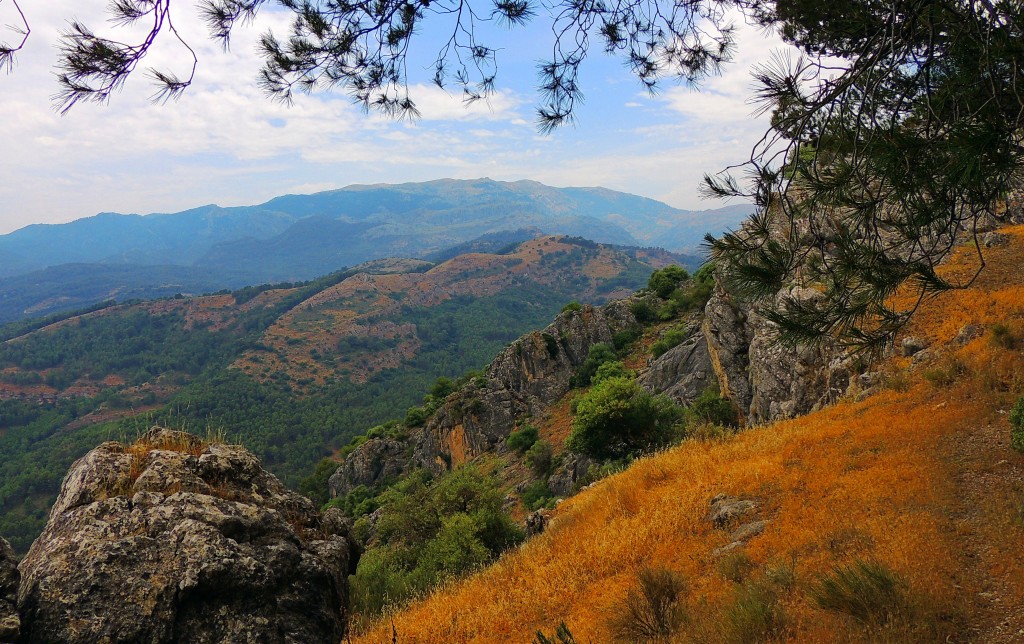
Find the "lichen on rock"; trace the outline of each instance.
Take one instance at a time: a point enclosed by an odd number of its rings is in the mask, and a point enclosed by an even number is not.
[[[132,446],[105,442],[72,465],[43,532],[20,565],[22,579],[18,597],[24,642],[338,642],[343,637],[346,617],[347,578],[358,556],[345,524],[336,517],[320,514],[309,500],[286,489],[251,453],[238,446],[204,441],[184,433],[154,427]]]

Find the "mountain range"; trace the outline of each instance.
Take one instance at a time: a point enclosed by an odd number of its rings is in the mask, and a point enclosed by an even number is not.
[[[487,251],[495,251],[495,239],[515,242],[545,234],[578,236],[602,243],[656,247],[696,255],[706,231],[715,234],[738,225],[753,209],[748,203],[704,211],[681,211],[658,201],[602,188],[555,188],[531,181],[445,180],[395,185],[353,185],[342,189],[307,195],[283,195],[260,205],[224,208],[212,204],[177,213],[140,215],[105,213],[64,224],[37,224],[0,236],[0,323],[87,306],[103,300],[151,299],[180,293],[195,294],[264,283],[302,281],[383,257],[436,258],[456,255],[449,249],[466,244]]]

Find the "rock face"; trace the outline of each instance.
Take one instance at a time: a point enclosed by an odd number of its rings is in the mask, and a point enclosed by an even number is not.
[[[528,414],[538,415],[569,391],[571,378],[582,364],[594,344],[612,342],[614,334],[638,323],[631,310],[632,298],[599,307],[585,306],[578,310],[563,312],[544,330],[521,337],[500,353],[486,369],[483,380],[471,383],[449,397],[423,428],[418,429],[410,439],[411,448],[390,445],[385,438],[370,439],[351,453],[329,481],[332,494],[342,494],[359,484],[372,486],[398,473],[421,467],[439,473],[462,464],[474,457],[497,448],[515,427],[516,420]],[[575,471],[566,475],[567,485],[571,485],[578,477]],[[389,457],[385,465],[376,465]]]
[[[12,643],[17,641],[20,629],[20,620],[17,608],[17,595],[20,577],[17,565],[17,559],[13,550],[7,541],[0,537],[0,644]]]
[[[308,499],[291,492],[261,467],[256,457],[241,447],[206,443],[191,435],[155,428],[129,448],[115,442],[104,443],[75,463],[66,477],[46,527],[20,565],[22,579],[18,598],[23,642],[338,642],[344,634],[348,575],[358,557],[344,522],[331,513],[321,516]]]
[[[638,379],[639,384],[650,391],[667,395],[682,405],[689,405],[707,388],[716,384],[716,379],[707,343],[702,330],[697,331],[681,344],[671,349],[652,362],[647,370]]]

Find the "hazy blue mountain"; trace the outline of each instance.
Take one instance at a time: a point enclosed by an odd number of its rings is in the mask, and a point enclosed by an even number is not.
[[[305,280],[370,260],[388,257],[450,257],[446,250],[475,241],[482,250],[496,250],[487,238],[520,240],[515,231],[576,236],[607,244],[660,247],[677,252],[695,253],[705,233],[735,227],[752,208],[744,205],[699,212],[678,210],[655,200],[601,188],[555,188],[531,181],[447,180],[393,185],[360,185],[308,195],[285,195],[256,206],[224,208],[211,205],[171,214],[129,215],[106,213],[59,225],[33,225],[0,237],[0,321],[83,306],[109,298],[152,297],[178,291],[195,292],[271,282]]]

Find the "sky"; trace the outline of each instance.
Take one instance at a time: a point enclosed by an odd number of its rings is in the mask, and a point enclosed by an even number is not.
[[[531,29],[497,34],[490,40],[498,45],[498,90],[487,102],[464,106],[457,88],[445,91],[430,85],[431,33],[415,35],[409,68],[412,96],[423,115],[413,123],[365,113],[340,91],[298,96],[290,107],[268,99],[254,83],[260,63],[255,46],[258,35],[268,30],[284,34],[286,14],[264,9],[254,24],[238,29],[227,52],[209,39],[190,2],[175,4],[175,24],[200,58],[195,82],[177,102],[152,104],[153,85],[139,72],[106,104],[80,104],[63,117],[53,110],[55,46],[69,19],[77,19],[104,35],[117,35],[105,21],[107,0],[21,1],[31,27],[30,38],[9,75],[0,70],[0,235],[33,223],[60,223],[103,212],[140,213],[173,212],[211,203],[226,206],[258,204],[281,194],[309,193],[357,184],[488,177],[505,181],[530,179],[556,186],[600,186],[657,199],[679,208],[699,210],[726,204],[699,198],[700,177],[744,160],[767,127],[767,118],[753,116],[751,69],[784,47],[779,41],[739,22],[739,50],[722,75],[708,80],[698,92],[668,80],[654,97],[646,92],[621,61],[594,47],[581,76],[586,101],[577,110],[575,124],[542,136],[535,127],[537,63],[550,48],[550,29],[539,16]],[[145,63],[185,74],[192,59],[165,36]],[[18,37],[8,26],[18,21],[11,0],[0,0],[0,42],[12,43]]]

